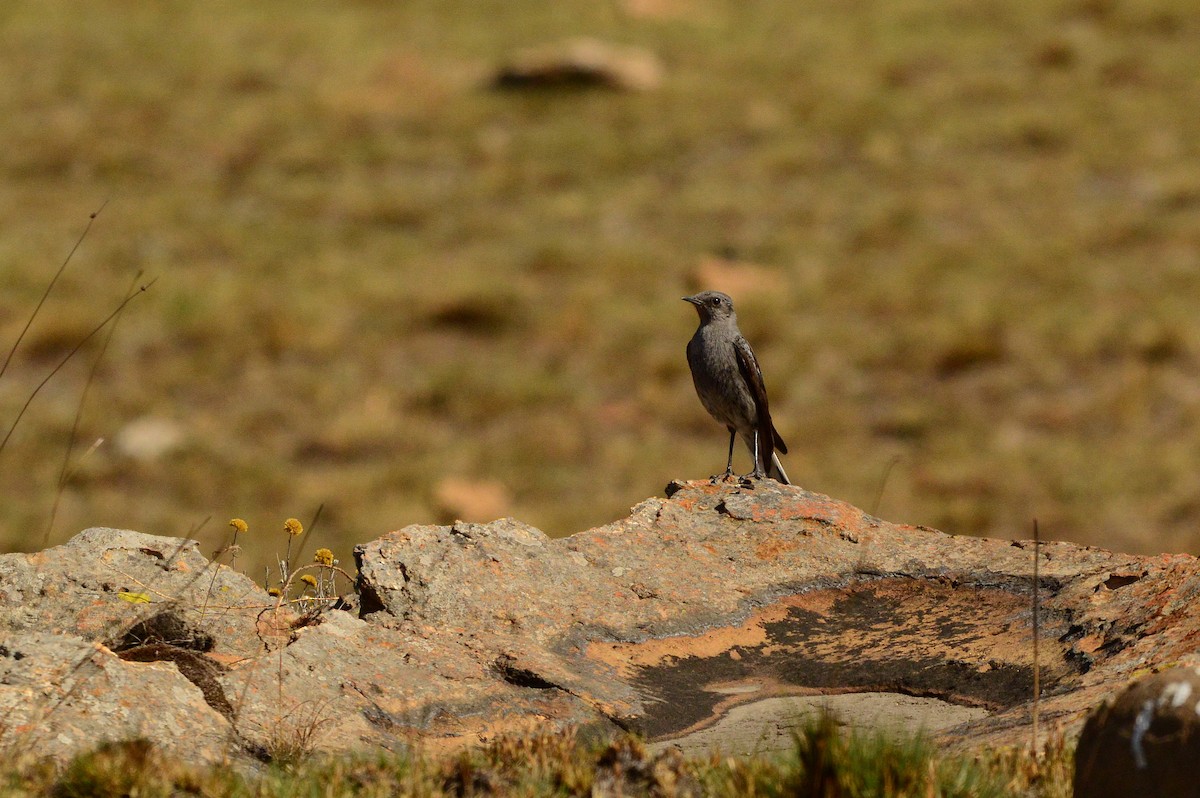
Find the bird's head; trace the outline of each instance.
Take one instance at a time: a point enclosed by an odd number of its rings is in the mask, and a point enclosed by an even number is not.
[[[694,305],[702,323],[732,319],[735,315],[731,298],[726,294],[716,291],[704,291],[691,296],[681,298]]]

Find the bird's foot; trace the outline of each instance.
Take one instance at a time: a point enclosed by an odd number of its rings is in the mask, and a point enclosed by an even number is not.
[[[746,474],[737,476],[738,482],[744,487],[751,487],[755,481],[760,481],[767,478],[765,473],[763,470],[756,468],[756,469]]]
[[[710,484],[717,484],[721,482],[725,482],[736,479],[731,466],[722,474],[712,475],[710,478]]]

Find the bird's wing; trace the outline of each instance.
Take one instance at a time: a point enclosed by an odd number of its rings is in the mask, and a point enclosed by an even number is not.
[[[766,390],[761,369],[749,344],[742,336],[736,336],[733,344],[739,369],[756,407],[759,448],[763,464],[769,466],[774,451],[776,435],[770,416]],[[785,446],[779,449],[786,453]]]

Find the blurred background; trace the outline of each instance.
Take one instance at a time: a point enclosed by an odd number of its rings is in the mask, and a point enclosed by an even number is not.
[[[683,352],[697,316],[679,297],[705,287],[727,290],[763,366],[793,480],[888,518],[964,534],[1028,538],[1036,516],[1043,535],[1140,553],[1200,551],[1200,23],[1192,0],[809,0],[791,3],[703,0],[243,2],[8,0],[0,7],[0,354],[6,354],[94,210],[104,207],[0,379],[0,419],[6,432],[40,381],[137,285],[157,280],[126,307],[108,344],[96,334],[36,396],[0,455],[0,546],[32,550],[98,524],[201,539],[206,552],[228,539],[230,517],[249,521],[241,563],[257,573],[284,547],[283,519],[323,513],[311,541],[349,563],[351,546],[410,523],[517,516],[557,537],[614,520],[676,478],[703,478],[724,468],[727,436],[695,399]]]

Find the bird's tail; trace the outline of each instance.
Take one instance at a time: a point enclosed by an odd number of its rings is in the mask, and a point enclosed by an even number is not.
[[[773,452],[770,465],[766,469],[767,475],[783,484],[791,484],[789,479],[779,459],[778,454]]]

